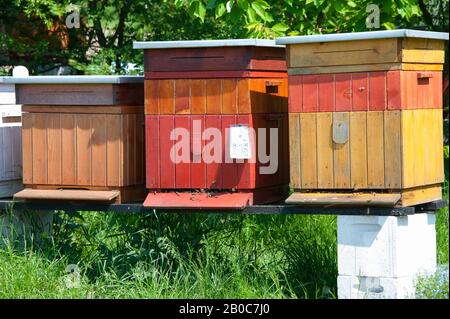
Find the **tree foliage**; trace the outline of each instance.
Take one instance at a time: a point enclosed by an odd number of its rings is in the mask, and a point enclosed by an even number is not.
[[[132,40],[163,40],[241,38],[249,37],[272,38],[279,36],[338,32],[367,31],[365,22],[368,14],[366,10],[368,4],[377,4],[380,10],[380,29],[390,29],[399,27],[418,28],[448,32],[448,0],[315,0],[93,0],[0,0],[0,73],[9,71],[11,66],[21,64],[27,66],[33,74],[39,74],[57,66],[70,66],[73,73],[99,74],[141,72],[142,68],[142,51],[132,49]],[[75,10],[80,12],[80,28],[67,28],[66,17]],[[138,65],[137,70],[129,67],[133,64]]]

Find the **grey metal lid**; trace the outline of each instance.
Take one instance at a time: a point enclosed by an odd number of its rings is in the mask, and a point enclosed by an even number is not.
[[[156,49],[179,48],[195,48],[218,47],[248,46],[267,47],[284,47],[275,43],[275,40],[261,39],[230,39],[226,40],[200,40],[178,41],[142,41],[144,42],[134,41],[133,44],[133,49]]]
[[[392,38],[401,38],[406,37],[445,40],[449,40],[449,34],[442,32],[436,32],[405,29],[400,29],[398,30],[391,30],[373,31],[365,32],[345,33],[310,35],[302,36],[282,37],[276,39],[276,44],[291,44],[312,43],[323,42],[346,41]]]
[[[17,77],[0,77],[0,83],[19,84],[113,84],[136,83],[143,83],[144,79],[143,76],[92,76],[88,75],[74,76],[69,75],[65,76],[39,76]]]

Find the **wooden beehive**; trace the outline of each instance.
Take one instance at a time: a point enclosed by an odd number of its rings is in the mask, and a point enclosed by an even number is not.
[[[443,159],[442,78],[442,68],[444,61],[444,41],[449,35],[441,33],[407,30],[395,30],[344,34],[279,38],[276,43],[288,44],[290,168],[291,184],[296,191],[286,202],[299,204],[336,205],[368,205],[409,206],[441,199],[441,184],[444,180]]]
[[[150,191],[144,206],[215,208],[240,207],[250,204],[275,201],[285,198],[289,179],[288,166],[287,96],[288,90],[284,47],[274,45],[274,41],[258,40],[215,40],[203,41],[149,42],[135,43],[135,48],[144,48],[145,64],[145,97],[147,164],[147,187]],[[222,155],[225,159],[229,140],[228,129],[233,126],[242,125],[256,130],[256,136],[252,146],[252,158],[238,163],[236,159],[226,163],[206,163],[203,155],[194,150],[192,141],[190,162],[174,164],[170,157],[170,151],[176,141],[170,140],[170,132],[176,128],[185,128],[192,137],[196,134],[193,129],[195,120],[201,124],[199,134],[203,134],[206,128],[217,128],[223,135]],[[271,128],[278,128],[278,170],[273,174],[261,174],[259,169],[262,164],[255,158],[258,151],[258,128],[266,129],[267,137]],[[201,141],[203,147],[207,141]]]
[[[23,153],[23,179],[26,189],[16,194],[14,198],[25,199],[77,200],[86,201],[121,202],[130,202],[143,199],[145,191],[144,182],[144,140],[143,77],[101,76],[51,76],[49,77],[30,77],[16,84],[18,102],[23,104],[22,127]]]
[[[15,87],[13,83],[10,83],[12,77],[0,77],[0,198],[5,198],[12,197],[18,191],[23,188],[21,178],[22,180],[21,142],[21,105],[15,105]]]

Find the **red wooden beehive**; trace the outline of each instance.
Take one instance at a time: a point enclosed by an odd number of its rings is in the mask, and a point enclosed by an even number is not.
[[[274,45],[274,41],[262,40],[216,40],[212,41],[137,42],[134,47],[144,49],[145,61],[146,170],[146,183],[149,193],[144,205],[148,207],[187,208],[239,208],[247,205],[271,202],[283,199],[287,193],[289,180],[288,157],[287,97],[288,89],[284,47]],[[244,126],[244,133],[248,127],[251,157],[247,159],[231,159],[229,145],[233,142],[229,132],[236,126]],[[175,163],[171,157],[171,151],[180,140],[169,136],[174,129],[181,129],[189,133],[189,161]],[[278,149],[273,151],[277,162],[277,170],[271,174],[263,174],[261,168],[270,164],[256,155],[264,148],[258,144],[266,134],[265,152],[269,154],[271,145],[276,141]],[[214,139],[203,136],[209,128],[214,128],[221,133],[221,146],[213,150],[207,149]],[[278,128],[278,137],[269,138],[270,128]],[[215,156],[223,160],[215,162],[209,158]]]

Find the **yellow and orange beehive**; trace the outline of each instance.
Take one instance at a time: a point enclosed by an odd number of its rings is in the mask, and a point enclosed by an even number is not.
[[[357,33],[288,37],[278,39],[277,44],[287,44],[289,84],[290,181],[296,192],[287,199],[286,203],[321,204],[409,206],[441,199],[441,184],[444,179],[443,158],[442,75],[444,60],[444,46],[449,34],[443,33],[408,30],[394,30]]]

